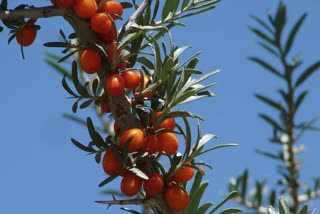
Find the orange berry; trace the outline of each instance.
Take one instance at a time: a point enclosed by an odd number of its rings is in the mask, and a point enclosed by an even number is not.
[[[32,44],[35,40],[37,34],[37,30],[32,27],[33,26],[26,25],[20,29],[16,34],[15,36],[18,43],[23,46],[28,46]]]
[[[145,143],[145,137],[144,132],[140,129],[136,128],[132,128],[124,131],[120,134],[120,146],[122,149],[130,138],[131,140],[128,147],[128,152],[134,152],[142,148],[144,148],[143,147]]]
[[[117,29],[114,23],[112,23],[112,26],[109,32],[105,34],[103,34],[99,33],[98,35],[101,41],[107,43],[109,43],[116,39],[118,34]]]
[[[166,201],[170,208],[178,212],[184,210],[189,205],[190,199],[188,193],[183,190],[180,186],[173,184],[172,186],[168,186],[165,193],[165,201]]]
[[[98,7],[96,1],[94,0],[75,0],[75,2],[73,6],[73,8],[77,15],[82,18],[88,19],[95,15],[97,11]]]
[[[156,135],[147,135],[145,140],[145,144],[143,148],[145,152],[148,152],[149,154],[153,154],[159,151],[159,144],[158,139]]]
[[[94,73],[100,69],[101,65],[101,57],[99,53],[94,49],[92,48],[88,48],[81,53],[80,58],[80,65],[83,70],[87,73],[91,74]]]
[[[103,158],[102,164],[104,172],[109,175],[113,175],[117,173],[121,170],[123,169],[123,165],[121,163],[117,158],[114,153],[112,149],[108,149],[105,154]]]
[[[140,190],[143,182],[141,178],[132,173],[129,172],[124,174],[122,179],[120,188],[122,193],[127,196],[133,196],[137,194]]]
[[[103,34],[107,34],[111,30],[113,23],[112,25],[112,21],[108,15],[104,13],[96,13],[91,19],[91,27],[95,32]]]
[[[130,71],[125,71],[121,73],[121,75],[123,78],[125,82],[125,88],[127,88],[133,90],[138,86],[141,80],[141,78],[139,74],[139,73],[136,72],[132,70],[128,70]]]
[[[156,195],[162,192],[164,185],[164,181],[163,176],[156,172],[150,175],[148,180],[145,180],[143,184],[144,191],[145,191],[147,195],[151,196]]]
[[[107,91],[110,96],[119,96],[123,94],[124,92],[124,81],[120,74],[112,74],[107,78],[105,87]]]
[[[174,155],[177,151],[179,144],[179,142],[177,138],[174,134],[167,132],[162,132],[157,135],[157,139],[159,143],[159,151],[165,154],[170,155]]]
[[[123,12],[123,8],[121,4],[119,2],[113,1],[108,1],[102,6],[101,11],[104,12],[109,13],[113,20],[117,20],[118,18],[122,16]]]
[[[168,118],[164,120],[155,128],[156,130],[163,129],[163,128],[168,130],[169,131],[173,131],[175,127],[175,119],[173,118]],[[156,115],[156,119],[159,118],[162,113],[161,111],[157,112],[156,111],[155,117]]]
[[[181,168],[176,171],[172,178],[172,180],[176,182],[177,183],[185,183],[190,180],[191,180],[194,174],[194,168],[187,166],[185,166]]]

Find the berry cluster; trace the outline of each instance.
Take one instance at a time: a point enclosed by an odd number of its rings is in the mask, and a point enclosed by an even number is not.
[[[147,114],[147,118],[142,123],[143,128],[132,128],[125,130],[120,130],[116,123],[114,124],[115,142],[109,147],[108,145],[102,160],[103,171],[110,176],[122,176],[120,187],[123,194],[127,196],[134,196],[140,192],[144,192],[146,197],[152,197],[159,194],[163,194],[165,200],[170,208],[176,211],[183,211],[188,205],[190,200],[188,194],[184,189],[184,184],[193,178],[195,167],[189,160],[182,160],[178,163],[171,162],[169,169],[161,168],[158,161],[163,155],[173,160],[177,154],[179,146],[179,140],[176,135],[176,122],[174,117],[168,117],[167,114],[155,107]],[[125,58],[123,51],[117,47],[120,43],[115,42],[118,36],[115,21],[121,17],[123,12],[123,8],[121,3],[111,0],[106,1],[86,0],[50,0],[53,4],[61,8],[72,8],[77,15],[82,18],[88,20],[88,24],[102,42],[108,44],[106,52],[110,67],[111,68],[107,75],[104,85],[104,92],[101,96],[98,103],[103,112],[112,112],[111,108],[109,104],[109,96],[114,97],[129,93],[131,91],[134,97],[131,102],[133,108],[142,101],[136,95],[142,95],[143,99],[153,99],[155,90],[144,91],[152,81],[151,76],[127,67],[128,63]],[[82,70],[88,74],[94,74],[100,71],[103,65],[101,53],[94,48],[89,47],[80,52],[79,63]],[[30,19],[16,34],[17,41],[24,46],[30,45],[34,40],[37,32],[33,27],[34,21]],[[136,172],[132,169],[138,170],[142,175]]]
[[[123,194],[129,196],[133,196],[139,193],[141,189],[143,189],[147,197],[153,196],[164,192],[165,199],[168,204],[173,210],[178,211],[185,209],[188,205],[190,200],[188,194],[181,186],[193,178],[194,174],[194,169],[189,161],[174,170],[170,169],[166,172],[156,170],[154,171],[145,170],[144,164],[139,165],[139,161],[133,160],[137,163],[133,163],[131,158],[121,162],[117,156],[125,151],[139,155],[143,154],[143,157],[139,160],[143,162],[153,159],[158,159],[162,155],[172,156],[176,154],[179,146],[179,141],[173,132],[175,128],[175,118],[166,118],[160,122],[158,121],[162,113],[161,111],[155,113],[155,121],[151,123],[151,127],[145,129],[133,128],[121,132],[115,122],[114,129],[117,135],[119,146],[108,149],[104,155],[102,163],[104,171],[109,175],[112,176],[118,173],[123,177],[121,183],[120,188]],[[148,175],[148,179],[142,178],[131,172],[130,169],[133,165]]]

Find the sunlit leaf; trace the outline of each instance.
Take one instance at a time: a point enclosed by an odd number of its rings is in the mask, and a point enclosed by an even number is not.
[[[221,207],[228,201],[235,197],[238,193],[236,191],[232,191],[232,192],[228,194],[225,198],[214,207],[209,213],[210,214],[214,213],[216,211]]]

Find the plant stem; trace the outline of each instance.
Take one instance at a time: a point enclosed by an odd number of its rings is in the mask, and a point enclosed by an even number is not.
[[[299,201],[299,169],[294,150],[295,138],[294,132],[295,116],[296,115],[294,99],[295,89],[293,86],[293,68],[287,63],[284,52],[282,49],[280,44],[278,44],[279,50],[281,56],[281,60],[285,70],[285,76],[287,87],[288,92],[287,96],[288,104],[287,120],[286,123],[287,133],[289,140],[286,147],[283,147],[285,151],[284,152],[288,154],[288,158],[285,162],[287,168],[290,175],[288,192],[289,192],[292,198],[293,202],[290,208],[291,213],[296,214],[298,213]]]

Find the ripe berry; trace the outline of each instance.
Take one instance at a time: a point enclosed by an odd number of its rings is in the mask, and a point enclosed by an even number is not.
[[[148,152],[149,154],[153,154],[157,152],[159,152],[159,144],[158,139],[156,135],[147,135],[145,140],[145,144],[143,148],[145,152]]]
[[[168,118],[164,120],[155,128],[155,130],[164,129],[168,130],[169,131],[173,131],[175,127],[175,119],[173,118]],[[160,117],[162,113],[161,111],[157,112],[156,113],[155,115],[156,119]]]
[[[162,192],[164,185],[164,180],[162,176],[158,173],[154,173],[150,175],[148,180],[145,180],[143,184],[144,191],[145,191],[147,195],[151,196],[156,195]]]
[[[174,155],[177,151],[179,144],[179,142],[177,138],[174,134],[167,132],[161,132],[163,133],[159,133],[157,136],[159,144],[159,151],[165,154],[170,155]]]
[[[112,21],[108,15],[104,13],[96,13],[91,19],[91,27],[93,30],[94,31],[98,33],[105,34],[109,33],[112,28],[113,23],[112,22]]]
[[[23,46],[28,46],[32,44],[35,40],[37,34],[37,30],[27,24],[17,32],[15,36],[18,43]]]
[[[107,175],[113,175],[117,173],[122,169],[123,169],[123,165],[121,163],[117,158],[114,153],[112,149],[108,149],[105,154],[103,158],[102,165],[103,165],[103,169]]]
[[[144,132],[140,129],[136,128],[132,128],[124,131],[120,134],[120,147],[122,147],[123,148],[130,138],[131,140],[128,147],[128,152],[134,152],[142,148],[144,148],[143,147],[145,143],[145,137]]]
[[[165,194],[165,200],[171,209],[172,209],[178,212],[184,210],[189,205],[190,199],[188,193],[187,193],[179,186],[175,184],[172,185],[167,187]]]
[[[100,69],[101,65],[101,57],[99,53],[94,49],[92,48],[90,48],[85,50],[81,53],[80,60],[80,65],[81,67],[85,72],[90,74],[94,73]]]
[[[122,75],[116,74],[112,74],[107,78],[105,87],[107,91],[110,96],[119,96],[123,94],[124,90],[124,79],[120,76]]]
[[[142,185],[142,179],[134,174],[129,172],[124,174],[122,179],[120,188],[122,193],[127,196],[133,196],[137,194],[140,190]]]
[[[125,71],[121,73],[122,78],[123,77],[125,84],[125,88],[127,88],[133,90],[138,86],[141,80],[139,73],[136,72],[132,70],[128,70],[130,71]]]
[[[98,7],[96,1],[94,0],[75,0],[75,2],[73,6],[73,8],[77,15],[82,18],[88,19],[95,15],[97,11]]]
[[[123,8],[121,4],[119,2],[113,1],[108,1],[102,6],[101,11],[104,12],[109,13],[113,20],[117,20],[118,18],[122,16],[123,12]]]
[[[193,168],[189,166],[185,166],[181,168],[176,171],[172,178],[172,180],[176,182],[177,183],[185,183],[190,180],[191,180],[194,174],[194,168]]]
[[[98,36],[102,42],[109,43],[116,39],[118,34],[117,29],[114,23],[112,23],[112,26],[109,32],[105,34],[103,34],[99,33]]]

